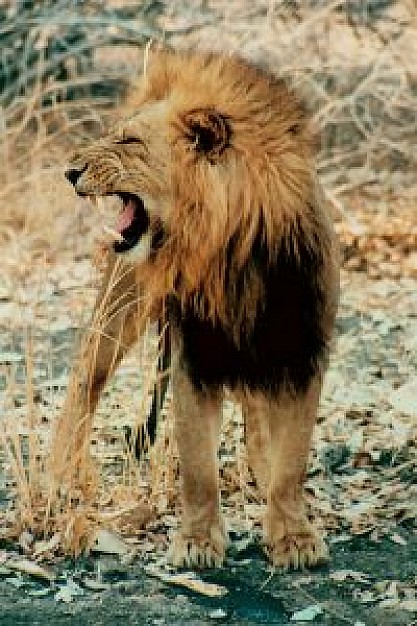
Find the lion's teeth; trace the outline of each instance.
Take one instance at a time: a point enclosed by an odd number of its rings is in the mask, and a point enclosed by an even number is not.
[[[104,201],[102,197],[100,196],[98,197],[97,198],[97,205],[96,205],[99,212],[102,213],[104,212]]]
[[[90,196],[90,201],[91,201],[93,205],[97,207],[97,203],[98,199],[97,196]]]
[[[106,225],[103,225],[102,228],[105,234],[109,236],[114,240],[120,242],[124,241],[124,240],[123,236],[119,232],[112,228]]]

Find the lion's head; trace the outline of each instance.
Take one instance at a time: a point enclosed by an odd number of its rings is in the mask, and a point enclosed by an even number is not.
[[[317,222],[321,219],[316,210],[314,171],[312,164],[313,137],[304,112],[297,99],[284,82],[238,59],[227,56],[201,53],[174,52],[165,49],[152,52],[141,85],[131,94],[127,103],[128,115],[105,136],[74,156],[67,174],[78,194],[89,196],[115,195],[120,198],[121,210],[116,228],[122,237],[113,246],[127,261],[143,265],[144,277],[151,268],[153,292],[161,298],[173,291],[181,301],[192,298],[198,301],[204,284],[204,306],[206,314],[225,318],[232,313],[222,310],[222,291],[227,273],[229,282],[247,265],[255,238],[261,237],[272,256],[284,239],[294,239],[293,234],[302,229],[307,240],[316,245]],[[256,300],[263,290],[249,277],[257,269],[252,267],[244,281]],[[233,261],[226,253],[233,243]]]

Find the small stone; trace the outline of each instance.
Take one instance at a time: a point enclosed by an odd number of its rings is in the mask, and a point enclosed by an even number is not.
[[[227,612],[220,608],[212,611],[209,614],[210,619],[217,620],[219,620],[227,618]]]
[[[320,605],[316,604],[317,605],[313,605],[306,607],[306,608],[296,612],[291,616],[290,621],[296,621],[305,622],[314,621],[316,617],[323,613],[323,609]]]

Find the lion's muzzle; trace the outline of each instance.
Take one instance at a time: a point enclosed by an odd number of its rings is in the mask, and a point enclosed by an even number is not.
[[[143,199],[138,195],[117,189],[110,189],[105,185],[103,190],[91,185],[85,178],[84,174],[88,174],[88,164],[79,165],[72,163],[65,172],[65,176],[74,188],[77,195],[87,197],[96,205],[97,199],[110,196],[115,197],[120,201],[121,207],[114,229],[106,228],[107,232],[113,232],[115,239],[113,246],[116,253],[125,253],[137,248],[135,255],[140,260],[144,260],[149,255],[152,242],[152,238],[150,234],[151,221]]]

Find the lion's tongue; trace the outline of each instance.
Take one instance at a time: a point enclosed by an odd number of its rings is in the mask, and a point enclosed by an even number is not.
[[[121,233],[130,226],[134,218],[135,208],[135,204],[133,199],[128,199],[124,204],[122,212],[119,215],[117,220],[116,227],[117,232]]]

